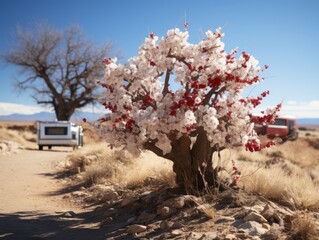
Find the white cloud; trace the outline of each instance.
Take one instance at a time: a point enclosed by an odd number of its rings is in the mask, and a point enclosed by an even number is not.
[[[283,114],[287,114],[296,116],[298,118],[319,118],[319,100],[312,100],[314,101],[303,102],[291,101],[283,102],[283,106],[281,112]]]
[[[53,112],[47,106],[45,109],[45,107],[29,105],[19,104],[3,102],[0,102],[0,115],[8,115],[17,113],[20,114],[27,114],[25,115],[33,114],[41,112]]]
[[[30,105],[18,104],[14,103],[0,102],[0,115],[4,116],[6,115],[15,114],[17,114],[15,113],[28,115],[37,113],[42,112],[53,112],[53,111],[50,107],[46,107],[34,105]],[[77,113],[78,115],[82,113],[88,113],[86,112],[101,114],[101,116],[109,112],[108,110],[104,109],[104,107],[100,105],[99,105],[95,107],[93,106],[87,106],[78,110]]]

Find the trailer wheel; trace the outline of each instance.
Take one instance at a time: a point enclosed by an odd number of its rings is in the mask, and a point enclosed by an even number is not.
[[[39,149],[38,147],[39,150],[43,150],[43,146],[42,145],[38,145]]]

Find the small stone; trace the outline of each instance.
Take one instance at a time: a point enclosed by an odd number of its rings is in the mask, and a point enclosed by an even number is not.
[[[272,207],[268,204],[264,207],[264,208],[261,213],[262,216],[269,221],[270,221],[273,216],[274,216],[275,212],[274,208]]]
[[[254,221],[260,223],[268,223],[268,221],[261,215],[255,212],[252,212],[250,213],[246,216],[245,216],[243,220],[246,221]]]
[[[245,239],[249,236],[247,232],[237,232],[236,235],[236,237],[241,239]]]
[[[173,226],[173,222],[168,221],[164,220],[160,222],[160,229],[165,230],[163,229],[171,228]]]
[[[155,221],[157,222],[152,222],[152,223],[147,225],[147,229],[152,231],[156,229],[159,229],[160,227],[160,225],[161,221]]]
[[[252,210],[256,211],[257,213],[261,213],[259,212],[263,211],[264,207],[260,205],[256,205],[252,207]]]
[[[174,229],[176,230],[172,230],[171,233],[173,236],[177,236],[182,234],[184,232],[178,229]]]
[[[202,234],[202,233],[191,232],[191,234],[190,232],[186,238],[186,240],[193,240],[201,238]]]
[[[262,227],[268,230],[270,230],[271,226],[267,223],[262,223]]]
[[[222,216],[214,223],[217,224],[228,222],[231,222],[235,220],[235,218],[230,216]]]
[[[127,233],[132,234],[139,233],[143,232],[147,230],[147,227],[143,225],[133,224],[135,225],[128,226],[126,230]]]
[[[168,216],[170,213],[171,212],[169,207],[165,206],[163,207],[161,207],[157,209],[157,214],[159,214],[161,216]]]
[[[257,236],[253,236],[252,239],[253,240],[261,240],[261,238]]]
[[[76,192],[72,192],[71,195],[74,197],[85,197],[89,196],[89,194],[83,191],[74,191]]]
[[[225,240],[232,240],[236,239],[236,236],[233,234],[228,234],[225,236]]]
[[[136,217],[133,217],[129,218],[126,222],[130,224],[131,223],[135,221],[136,219]]]
[[[248,229],[250,233],[250,234],[255,235],[261,235],[267,232],[269,230],[264,229],[260,223],[253,221],[249,221],[247,222],[246,222],[240,225],[238,228],[243,229]]]
[[[215,240],[219,239],[218,234],[217,232],[211,232],[203,234],[201,238],[198,240]]]
[[[67,211],[63,213],[62,212],[61,217],[63,217],[70,218],[75,217],[76,214],[72,211]]]
[[[135,200],[134,198],[126,198],[121,201],[121,206],[127,206],[132,204],[136,201]]]
[[[185,198],[183,197],[179,197],[172,200],[174,201],[171,202],[171,206],[175,208],[180,209],[184,207],[185,203]]]

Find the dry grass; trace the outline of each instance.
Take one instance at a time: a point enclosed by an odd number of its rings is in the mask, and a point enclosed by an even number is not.
[[[291,169],[287,172],[285,166],[288,166],[284,164],[278,166],[274,166],[270,168],[261,168],[241,165],[242,169],[244,169],[240,183],[247,191],[264,196],[264,197],[290,206],[291,208],[298,209],[319,210],[319,186],[313,182],[310,176],[304,171],[293,165],[286,167]]]
[[[35,148],[36,146],[36,134],[35,129],[33,124],[24,124],[20,123],[14,124],[5,123],[1,123],[0,128],[0,140],[11,141],[15,142],[27,148]]]
[[[282,203],[287,204],[293,208],[300,209],[319,210],[319,166],[317,167],[319,160],[319,149],[316,147],[319,141],[317,137],[311,137],[303,136],[296,141],[284,143],[257,153],[251,153],[241,149],[227,150],[222,151],[220,160],[216,153],[214,156],[214,163],[224,168],[223,179],[231,179],[231,171],[232,167],[231,160],[235,159],[238,160],[238,167],[241,172],[241,179],[239,183],[248,191]],[[172,169],[172,162],[158,157],[150,152],[143,153],[141,157],[137,159],[133,159],[126,152],[111,151],[107,146],[95,132],[87,126],[84,126],[86,145],[81,149],[76,151],[70,156],[68,169],[76,174],[80,172],[83,179],[88,185],[98,183],[113,185],[125,188],[133,189],[154,184],[164,184],[169,186],[173,186],[175,177]],[[2,123],[0,126],[0,139],[5,140],[14,141],[26,147],[36,147],[36,137],[33,124],[6,124]]]
[[[110,150],[105,143],[102,143],[97,145],[87,146],[71,155],[69,159],[68,168],[73,172],[82,172],[83,182],[89,185],[97,183],[102,184],[115,185],[124,188],[133,189],[147,185],[157,184],[163,184],[169,186],[174,186],[174,175],[171,162],[158,157],[150,152],[145,152],[137,159],[131,158],[129,154],[123,151],[118,151]]]
[[[289,232],[289,239],[294,240],[315,240],[319,239],[319,237],[318,226],[317,226],[314,218],[308,213],[296,213],[293,217],[291,223],[290,231]]]

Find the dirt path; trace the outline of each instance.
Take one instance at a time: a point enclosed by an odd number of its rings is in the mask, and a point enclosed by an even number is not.
[[[57,178],[55,166],[69,154],[68,149],[48,151],[24,150],[17,154],[2,156],[0,154],[0,239],[78,239],[105,239],[94,221],[88,221],[88,217],[89,211],[75,206],[63,198],[66,188]]]

